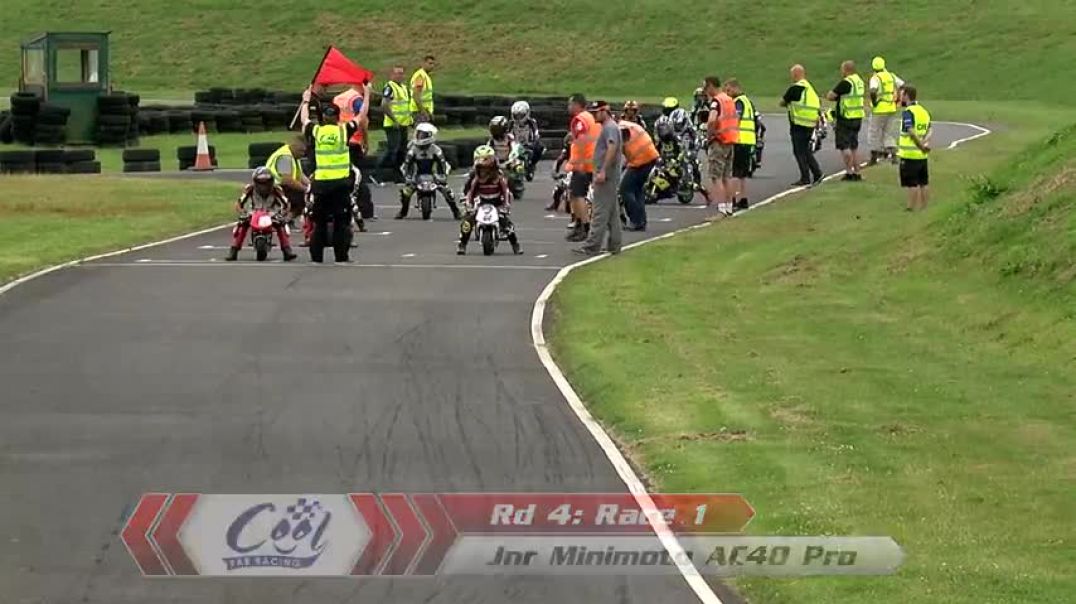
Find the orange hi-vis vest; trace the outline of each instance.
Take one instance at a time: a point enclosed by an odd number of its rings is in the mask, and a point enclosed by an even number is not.
[[[597,141],[601,132],[601,125],[597,123],[592,114],[587,111],[583,111],[574,117],[571,132],[573,136],[570,148],[569,163],[569,170],[576,172],[594,173],[595,165],[594,155]],[[575,120],[579,120],[584,124],[583,132],[578,133],[576,129]]]
[[[339,109],[341,117],[344,122],[349,122],[355,119],[357,115],[354,110],[354,100],[362,97],[362,93],[353,88],[350,88],[334,97],[333,102]],[[357,128],[355,132],[347,143],[350,145],[364,145],[365,133],[364,128]]]
[[[622,129],[630,131],[630,136],[623,146],[623,152],[629,168],[635,168],[643,166],[655,161],[659,158],[659,153],[649,133],[640,125],[628,120],[621,120],[618,125]]]
[[[734,101],[726,92],[721,92],[714,98],[719,104],[720,115],[719,115],[715,131],[711,132],[712,140],[725,145],[736,144],[739,140],[739,117],[736,110]]]

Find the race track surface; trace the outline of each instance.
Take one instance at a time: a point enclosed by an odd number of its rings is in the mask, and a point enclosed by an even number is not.
[[[473,242],[466,258],[454,255],[457,224],[442,205],[432,222],[391,220],[396,208],[395,187],[374,190],[380,218],[359,238],[353,266],[310,266],[304,251],[295,264],[255,263],[248,248],[237,263],[224,263],[226,230],[54,272],[0,295],[0,511],[0,601],[14,603],[191,604],[338,603],[683,603],[697,601],[681,577],[354,579],[142,579],[117,536],[125,515],[143,491],[233,493],[508,491],[621,491],[625,488],[602,452],[569,409],[533,351],[528,325],[534,300],[560,267],[578,260],[564,240],[566,217],[543,211],[551,193],[550,165],[546,164],[512,212],[526,254],[512,257],[506,244],[486,258]],[[751,184],[753,201],[784,190],[797,177],[784,125],[773,118],[764,167]],[[700,222],[708,211],[665,201],[649,208],[650,233],[625,235],[627,243]],[[946,142],[975,133],[969,128],[938,124],[935,138]],[[827,174],[839,168],[834,150],[819,154]]]

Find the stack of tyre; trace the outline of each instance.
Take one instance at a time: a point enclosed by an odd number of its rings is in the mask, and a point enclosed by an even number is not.
[[[12,122],[11,116],[9,111],[0,111],[0,143],[5,144],[12,144],[14,141]]]
[[[147,136],[166,134],[170,132],[170,123],[167,113],[160,111],[149,111],[141,108],[138,115],[138,125],[140,133]]]
[[[160,153],[158,149],[135,148],[133,149],[125,149],[122,154],[123,164],[123,172],[130,173],[161,172]]]
[[[248,144],[248,167],[252,169],[266,165],[268,157],[283,145],[283,142],[258,142]]]
[[[179,170],[187,170],[194,167],[197,156],[197,146],[181,146],[177,148],[177,156]],[[213,167],[218,167],[218,163],[215,146],[209,145],[208,149],[211,161]]]
[[[67,107],[42,103],[38,112],[34,130],[34,145],[61,146],[66,142],[66,132],[67,122],[71,112]]]
[[[10,118],[11,138],[16,142],[27,145],[34,145],[37,118],[42,102],[40,97],[33,93],[19,92],[10,96],[11,114]]]
[[[98,96],[98,110],[96,136],[96,141],[99,146],[122,146],[136,142],[139,134],[139,96],[120,92]]]
[[[9,174],[87,174],[100,173],[100,163],[95,160],[95,152],[91,149],[77,149],[73,150],[53,149],[29,149],[25,150],[5,151],[0,152],[0,173]]]

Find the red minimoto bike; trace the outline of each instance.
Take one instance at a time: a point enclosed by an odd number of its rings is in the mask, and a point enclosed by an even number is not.
[[[250,218],[250,242],[255,251],[257,261],[264,261],[267,259],[271,249],[275,245],[274,240],[274,220],[272,215],[264,209],[255,209]]]

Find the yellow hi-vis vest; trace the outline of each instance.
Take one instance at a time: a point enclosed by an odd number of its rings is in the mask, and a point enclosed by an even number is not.
[[[878,115],[887,115],[897,113],[896,84],[894,75],[887,71],[880,71],[875,74],[879,80],[880,87],[877,98],[879,100],[873,109],[873,114]]]
[[[426,108],[431,116],[434,110],[433,97],[433,87],[432,80],[428,73],[424,69],[420,68],[412,75],[410,82],[412,90],[419,81],[422,81],[423,86],[420,98],[416,100],[412,95],[410,102],[411,111],[415,112],[419,112],[419,101]]]
[[[805,78],[796,83],[804,89],[801,99],[793,102],[788,105],[788,109],[791,121],[794,125],[811,128],[815,127],[819,119],[821,105],[819,97],[811,84]]]
[[[287,157],[292,163],[292,172],[291,177],[297,182],[301,181],[302,175],[302,170],[300,164],[293,155],[289,146],[286,143],[267,158],[266,167],[272,175],[277,185],[282,185],[284,177],[277,169],[278,160],[282,157]]]
[[[738,144],[743,145],[757,145],[755,110],[752,103],[746,95],[740,95],[734,99],[734,102],[739,101],[744,106],[739,121],[739,137]]]
[[[342,123],[333,125],[319,125],[314,127],[313,132],[315,155],[315,168],[314,179],[320,182],[349,179],[351,172],[350,157],[347,144],[346,127]]]
[[[393,127],[408,126],[413,124],[413,119],[411,105],[411,95],[409,89],[394,81],[390,80],[388,84],[392,91],[392,97],[390,100],[390,109],[393,115],[397,116],[396,120],[388,113],[384,114],[383,127]]]
[[[846,120],[863,119],[866,115],[864,102],[865,94],[865,85],[861,77],[857,74],[852,74],[844,78],[850,85],[851,89],[849,93],[840,97],[840,116]]]
[[[922,142],[930,129],[931,117],[928,111],[920,105],[914,104],[906,107],[905,111],[910,112],[914,119],[912,130],[908,132],[902,127],[897,154],[900,158],[918,160],[927,159],[928,154],[919,149],[910,135],[914,133]]]

